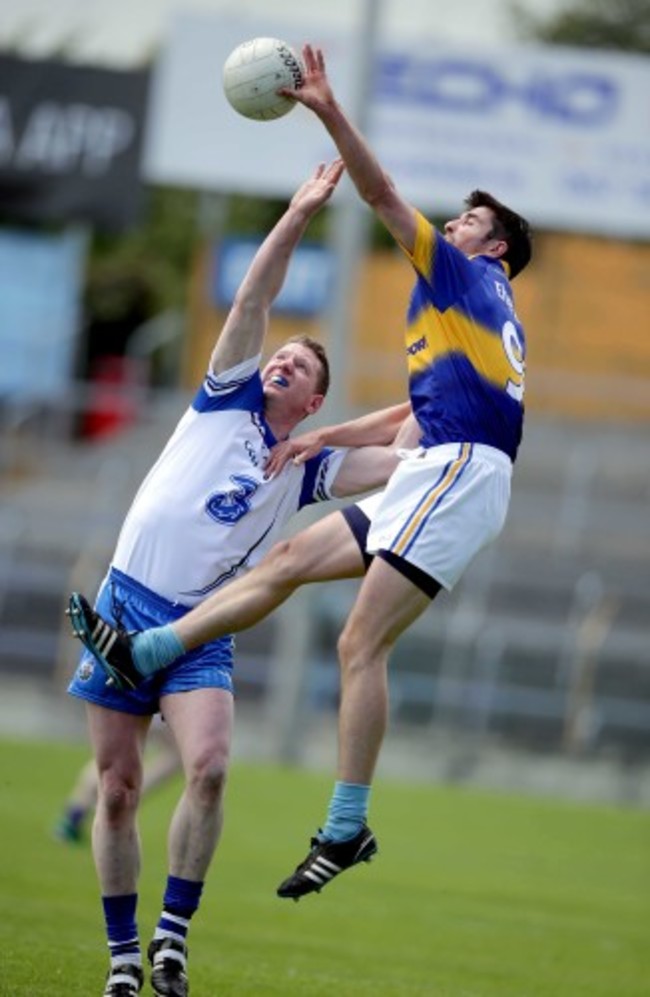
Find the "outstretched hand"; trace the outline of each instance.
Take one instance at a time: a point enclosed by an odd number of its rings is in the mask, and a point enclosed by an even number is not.
[[[303,46],[302,53],[305,70],[303,82],[299,89],[282,88],[279,93],[306,106],[317,114],[329,104],[334,103],[334,96],[327,76],[324,55],[321,49],[307,44]]]
[[[299,465],[303,463],[320,452],[324,446],[318,428],[293,438],[285,440],[275,445],[272,449],[264,470],[265,477],[269,479],[278,475],[290,459],[294,464]]]
[[[293,196],[290,203],[293,208],[299,208],[310,214],[314,213],[330,198],[338,183],[345,169],[343,161],[339,158],[328,165],[321,163],[317,168],[311,178],[304,182]]]

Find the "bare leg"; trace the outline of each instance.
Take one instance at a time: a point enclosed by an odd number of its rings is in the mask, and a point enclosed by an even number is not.
[[[181,770],[181,759],[169,727],[162,723],[158,725],[156,720],[150,730],[144,763],[141,793],[142,797],[165,782]]]
[[[185,788],[172,819],[169,834],[169,871],[171,875],[198,882],[204,880],[220,836],[223,817],[223,798],[227,774],[233,723],[233,697],[227,690],[208,688],[165,696],[161,702],[161,708],[176,740],[182,759],[186,782]]]
[[[87,814],[95,808],[97,797],[97,767],[94,759],[90,759],[82,768],[72,789],[66,801],[66,808],[75,808]]]
[[[223,635],[238,632],[257,623],[283,602],[301,585],[308,583],[363,576],[364,564],[359,547],[342,513],[335,512],[305,529],[293,537],[276,545],[256,568],[204,602],[173,624],[173,628],[187,650]]]
[[[79,842],[83,839],[85,825],[95,808],[97,797],[97,770],[95,762],[92,758],[82,767],[72,789],[65,800],[62,812],[54,828],[54,834],[59,840],[67,842]]]
[[[369,861],[377,849],[377,842],[366,822],[368,795],[387,724],[388,707],[387,664],[390,651],[396,639],[430,604],[430,598],[395,569],[380,558],[374,558],[339,641],[342,686],[339,716],[339,754],[338,777],[330,803],[326,821],[304,860],[291,875],[280,883],[277,892],[280,897],[297,899],[322,888],[341,872],[361,862]]]
[[[339,640],[342,687],[339,715],[339,777],[342,781],[367,785],[371,783],[387,724],[388,706],[387,670],[389,653],[399,635],[430,605],[431,599],[399,572],[379,558],[375,557]]]
[[[142,758],[145,740],[150,718],[123,713],[87,703],[88,726],[98,769],[98,797],[92,837],[94,859],[102,892],[104,896],[119,896],[136,892],[140,863],[140,846],[136,823],[136,816],[142,777]]]

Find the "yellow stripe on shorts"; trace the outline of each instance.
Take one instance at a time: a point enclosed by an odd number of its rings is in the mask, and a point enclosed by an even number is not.
[[[468,443],[463,443],[459,455],[450,466],[440,482],[424,498],[405,527],[402,533],[391,549],[397,555],[403,554],[410,543],[415,533],[434,505],[443,494],[453,486],[471,457],[472,445]]]

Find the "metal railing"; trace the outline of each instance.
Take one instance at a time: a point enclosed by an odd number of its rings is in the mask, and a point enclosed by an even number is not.
[[[627,758],[650,760],[650,441],[642,430],[537,421],[530,426],[515,474],[510,520],[501,538],[478,558],[453,596],[442,596],[396,647],[391,666],[392,719],[423,733],[444,729],[471,740],[477,751],[491,737],[506,745],[592,757],[613,752]],[[188,401],[185,392],[144,391],[139,399],[137,422],[101,444],[73,438],[70,428],[89,401],[88,385],[77,385],[54,412],[5,406],[1,409],[0,580],[0,674],[23,674],[52,683],[60,667],[62,604],[75,576],[90,590],[100,581],[130,499]],[[267,623],[262,642],[253,634],[238,641],[241,695],[267,703],[273,722],[283,725],[277,749],[287,757],[301,758],[304,725],[290,722],[305,711],[333,711],[339,695],[335,640],[354,595],[354,584],[339,583],[316,588],[304,602],[313,617],[309,640],[293,625],[290,603],[280,627]],[[279,684],[269,672],[269,660],[285,663],[293,639],[302,673]],[[39,607],[36,622],[23,611],[28,604]],[[291,710],[276,707],[292,695]],[[275,655],[267,653],[272,640],[278,641]]]

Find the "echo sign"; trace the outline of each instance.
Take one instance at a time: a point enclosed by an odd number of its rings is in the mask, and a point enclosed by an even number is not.
[[[615,79],[600,72],[586,69],[534,68],[525,79],[515,80],[492,63],[461,58],[416,58],[401,54],[391,54],[380,58],[377,86],[379,95],[384,99],[429,105],[453,113],[489,113],[512,101],[519,103],[530,113],[572,126],[594,127],[608,123],[615,114],[619,103],[619,92]]]

